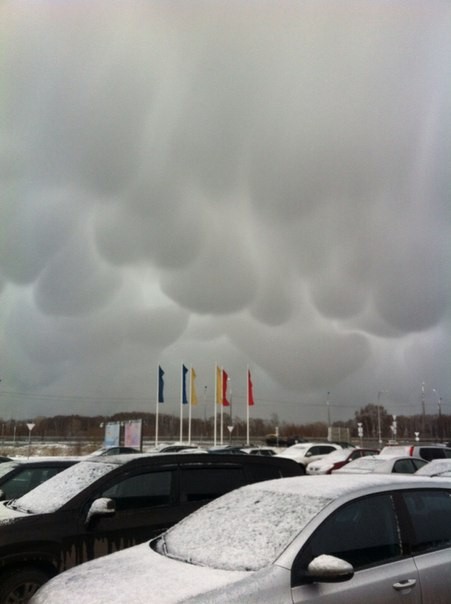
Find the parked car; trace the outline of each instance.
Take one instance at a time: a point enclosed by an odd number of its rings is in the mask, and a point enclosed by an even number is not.
[[[0,464],[0,501],[12,499],[20,497],[40,484],[79,461],[78,459],[49,457],[51,458],[38,458],[21,461],[10,461]]]
[[[346,449],[336,450],[330,453],[320,460],[309,463],[306,469],[307,473],[311,475],[331,474],[333,470],[336,470],[344,466],[353,460],[370,455],[375,455],[379,454],[379,450],[375,449],[359,448],[355,448],[351,449]]]
[[[114,446],[112,447],[103,447],[97,450],[90,454],[90,456],[106,456],[115,455],[132,454],[136,454],[142,452],[137,449],[132,447],[118,446]]]
[[[139,543],[157,535],[209,501],[239,486],[264,480],[299,475],[299,466],[291,460],[245,455],[225,457],[221,455],[173,454],[150,455],[95,456],[72,466],[15,501],[0,503],[0,604],[26,601],[37,588],[57,573],[87,560]]]
[[[340,450],[342,449],[341,445],[327,442],[322,443],[320,442],[306,442],[293,445],[280,453],[278,453],[275,457],[292,459],[300,465],[301,472],[305,473],[307,465],[312,462],[323,458],[330,453],[336,450]]]
[[[268,456],[272,456],[276,455],[276,451],[273,448],[269,447],[245,447],[241,449],[241,450],[246,453],[251,455]]]
[[[451,459],[436,459],[426,464],[415,473],[418,475],[422,476],[439,477],[437,476],[451,477]]]
[[[428,461],[435,459],[451,458],[451,448],[442,445],[424,444],[419,445],[388,445],[381,450],[381,454],[386,455],[406,455],[420,457]]]
[[[451,481],[382,475],[338,477],[327,476],[291,478],[251,485],[227,494],[199,510],[153,541],[82,565],[58,576],[42,588],[32,599],[31,604],[64,604],[68,602],[121,604],[125,602],[169,604],[324,604],[340,602],[351,604],[432,604],[449,602],[451,590]]]
[[[350,474],[357,473],[361,474],[378,473],[391,473],[412,474],[428,463],[426,460],[416,457],[404,456],[390,456],[381,454],[379,455],[362,457],[346,464],[345,466],[332,472],[334,474]]]

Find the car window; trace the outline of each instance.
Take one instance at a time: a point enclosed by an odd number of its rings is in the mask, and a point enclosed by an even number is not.
[[[430,461],[433,459],[444,458],[445,456],[445,450],[437,447],[438,448],[428,447],[421,447],[420,452],[420,456],[425,459],[425,460]]]
[[[122,510],[126,509],[167,505],[171,502],[171,493],[173,477],[173,471],[169,470],[159,471],[141,473],[127,478],[118,482],[102,492],[101,497],[107,497],[113,499],[117,510]]]
[[[393,473],[414,473],[417,469],[413,463],[411,459],[402,459],[395,461],[395,462],[393,466]]]
[[[451,546],[451,494],[447,491],[420,491],[409,493],[404,495],[404,499],[412,522],[413,536],[412,550],[414,554],[422,553]]]
[[[235,466],[231,467],[216,467],[180,468],[180,501],[183,502],[209,500],[213,499],[245,484],[244,469],[240,466]]]
[[[1,486],[5,499],[13,499],[21,496],[64,469],[63,467],[54,467],[52,468],[33,468],[25,469],[12,477],[3,484]]]
[[[321,447],[317,445],[318,446],[312,446],[308,451],[307,455],[312,456],[320,455],[321,453]]]
[[[319,454],[324,455],[332,452],[336,450],[334,447],[325,445],[326,446],[320,446],[319,449]]]
[[[390,495],[385,494],[363,498],[345,505],[335,512],[320,525],[301,551],[293,567],[293,585],[305,582],[305,574],[309,563],[316,557],[323,554],[332,555],[347,561],[357,570],[386,563],[400,557],[401,547],[393,504]]]

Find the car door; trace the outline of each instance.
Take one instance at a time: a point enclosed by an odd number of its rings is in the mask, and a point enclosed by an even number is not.
[[[353,604],[422,604],[419,575],[413,559],[403,553],[393,502],[389,494],[379,494],[362,498],[341,507],[322,523],[306,543],[295,560],[292,571],[292,590],[293,604],[312,602],[316,604],[334,604],[339,601]],[[309,562],[321,554],[329,554],[345,560],[353,565],[355,574],[349,581],[335,583],[318,583],[310,582],[306,573]]]
[[[113,499],[116,511],[112,516],[93,517],[85,526],[85,540],[88,560],[143,542],[156,536],[179,520],[179,512],[177,503],[175,499],[175,487],[177,478],[177,465],[172,466],[138,471],[126,477],[119,478],[100,492],[98,496]]]
[[[445,490],[432,490],[414,491],[404,494],[403,498],[411,521],[412,537],[411,545],[415,563],[419,572],[423,599],[423,603],[448,604],[451,598],[451,491]]]

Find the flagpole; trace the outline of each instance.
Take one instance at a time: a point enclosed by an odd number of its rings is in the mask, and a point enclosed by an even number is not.
[[[158,411],[160,388],[160,367],[158,364],[157,383],[157,395],[155,398],[156,403],[155,408],[155,446],[158,447]]]
[[[182,363],[181,366],[181,379],[180,400],[180,431],[179,442],[183,444],[183,397],[184,391],[183,393],[184,385],[184,363]]]
[[[250,408],[249,401],[249,366],[247,366],[246,379],[246,412],[247,434],[246,443],[248,447],[250,444],[250,419],[249,406]]]
[[[193,396],[193,370],[191,365],[190,372],[190,377],[189,390],[190,394],[189,399],[189,408],[188,429],[188,443],[190,446],[191,442],[191,424]]]
[[[218,390],[219,386],[218,381],[218,366],[216,362],[215,364],[215,385],[214,408],[214,426],[213,445],[216,446],[217,444],[217,414],[218,394]]]
[[[158,445],[158,441],[159,433],[158,435],[159,417],[159,391],[160,369],[160,365],[158,365],[157,381],[156,392],[156,404],[155,425],[155,447],[159,446]]]

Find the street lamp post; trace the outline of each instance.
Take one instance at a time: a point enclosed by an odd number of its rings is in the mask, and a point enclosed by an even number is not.
[[[434,388],[433,391],[436,394],[437,398],[438,409],[437,426],[437,435],[440,441],[441,443],[442,441],[442,436],[441,415],[441,407],[442,399],[439,395],[438,391]]]

